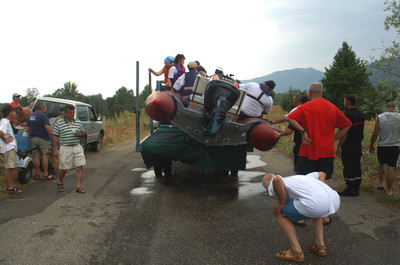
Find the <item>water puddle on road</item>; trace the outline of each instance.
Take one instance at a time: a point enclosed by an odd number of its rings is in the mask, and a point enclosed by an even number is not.
[[[259,155],[248,155],[246,161],[246,171],[238,171],[238,180],[232,180],[228,183],[224,181],[215,180],[211,181],[210,179],[215,178],[219,179],[220,175],[213,173],[211,177],[206,173],[202,176],[193,176],[193,174],[187,174],[183,177],[179,174],[181,178],[177,180],[176,187],[182,185],[191,185],[187,187],[192,189],[194,185],[199,185],[197,179],[205,178],[206,184],[208,189],[213,189],[213,194],[215,195],[215,190],[231,190],[233,184],[236,187],[237,199],[244,199],[265,192],[265,190],[261,184],[262,177],[266,174],[266,172],[256,171],[251,171],[251,169],[263,167],[268,164],[261,160]],[[143,181],[142,186],[132,189],[130,193],[133,195],[146,195],[154,193],[155,175],[153,169],[135,168],[130,170],[133,172],[140,172],[145,171],[140,175]],[[203,170],[203,172],[207,172],[207,170]],[[231,189],[223,189],[227,187]]]

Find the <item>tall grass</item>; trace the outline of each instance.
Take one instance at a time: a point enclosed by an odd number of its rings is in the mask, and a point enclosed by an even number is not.
[[[103,141],[103,146],[106,148],[114,145],[124,143],[136,139],[136,114],[125,111],[124,112],[114,116],[113,118],[104,118],[103,122],[105,126],[105,133]],[[140,114],[140,135],[144,136],[149,133],[150,127],[150,120],[146,112],[143,110]]]

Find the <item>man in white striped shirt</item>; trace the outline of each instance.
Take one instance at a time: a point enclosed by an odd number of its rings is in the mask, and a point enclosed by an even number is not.
[[[83,167],[86,163],[84,151],[80,143],[81,138],[86,137],[84,129],[80,121],[74,119],[75,113],[75,107],[72,105],[66,105],[64,110],[65,117],[57,122],[54,127],[53,140],[53,148],[54,156],[58,157],[60,170],[59,179],[57,185],[58,192],[64,192],[64,187],[63,182],[65,176],[69,169],[75,168],[76,172],[76,192],[82,194],[86,192],[81,186],[81,184],[83,173]],[[57,149],[59,143],[60,145],[60,150]]]

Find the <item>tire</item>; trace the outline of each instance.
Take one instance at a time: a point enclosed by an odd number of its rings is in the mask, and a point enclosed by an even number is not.
[[[25,168],[19,168],[18,175],[18,179],[21,184],[25,184],[28,183],[32,176],[33,162],[29,162],[27,167]]]
[[[80,144],[83,148],[83,151],[86,152],[87,148],[87,141],[86,137],[82,138],[81,139]]]
[[[91,149],[95,152],[99,152],[101,149],[102,148],[103,134],[104,133],[100,132],[98,138],[96,142],[91,143]]]

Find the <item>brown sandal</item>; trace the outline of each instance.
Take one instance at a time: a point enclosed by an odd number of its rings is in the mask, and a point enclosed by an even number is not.
[[[295,251],[294,253],[292,249],[288,249],[290,250],[284,250],[277,253],[276,256],[278,259],[283,260],[299,262],[304,262],[304,254],[302,251],[297,253]],[[291,257],[286,256],[287,252],[288,253],[289,253],[293,256]]]
[[[79,186],[76,190],[76,192],[82,194],[86,193],[86,191],[80,187]]]
[[[327,254],[326,249],[327,251],[327,249],[325,245],[319,246],[315,245],[317,244],[312,244],[309,248],[310,250],[316,254],[321,257],[325,257]],[[321,250],[324,250],[324,252],[321,252]]]
[[[61,184],[57,183],[57,188],[59,192],[64,192],[64,188],[63,184]]]

